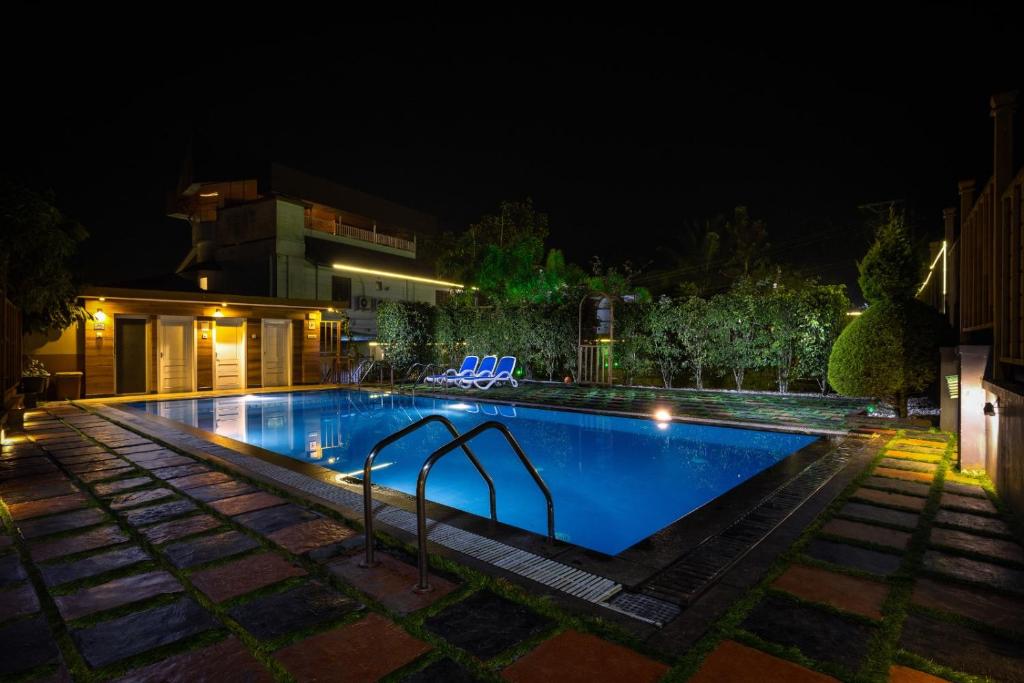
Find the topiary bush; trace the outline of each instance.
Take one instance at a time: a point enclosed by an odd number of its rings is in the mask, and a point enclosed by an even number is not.
[[[907,416],[907,399],[910,394],[924,390],[935,380],[938,364],[938,347],[947,340],[949,332],[945,319],[933,309],[919,301],[912,299],[900,302],[882,301],[873,305],[844,329],[834,344],[829,360],[828,381],[841,394],[851,396],[874,396],[892,404],[903,418]]]

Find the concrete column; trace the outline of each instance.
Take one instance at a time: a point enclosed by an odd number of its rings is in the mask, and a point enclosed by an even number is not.
[[[986,391],[983,383],[991,346],[961,345],[959,349],[960,363],[959,389],[960,393],[960,468],[967,470],[984,470],[986,466],[986,417],[984,413],[984,407],[986,400]]]

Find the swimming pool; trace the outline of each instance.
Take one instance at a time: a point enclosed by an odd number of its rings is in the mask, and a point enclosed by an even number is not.
[[[677,423],[593,414],[343,390],[333,390],[132,403],[134,408],[359,478],[367,452],[381,439],[431,413],[447,416],[461,433],[486,420],[500,420],[510,428],[553,493],[558,539],[611,555],[616,555],[816,440],[812,436]],[[546,533],[546,509],[543,496],[502,437],[493,431],[474,440],[471,447],[496,483],[498,520],[542,535]],[[377,458],[373,482],[414,496],[417,474],[426,456],[451,439],[443,426],[435,422],[384,449]],[[454,451],[434,467],[427,486],[427,499],[487,518],[490,514],[487,486],[464,456]]]

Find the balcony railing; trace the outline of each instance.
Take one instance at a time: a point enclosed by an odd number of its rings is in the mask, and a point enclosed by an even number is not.
[[[342,223],[336,219],[316,217],[307,214],[305,222],[305,228],[333,235],[362,241],[404,251],[415,253],[416,249],[416,240],[409,240],[388,234],[380,233],[375,230],[368,230]]]

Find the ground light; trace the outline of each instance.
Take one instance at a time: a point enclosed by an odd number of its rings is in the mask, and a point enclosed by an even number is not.
[[[668,422],[672,420],[672,416],[668,410],[664,409],[659,409],[655,411],[653,416],[656,421],[661,422]]]

